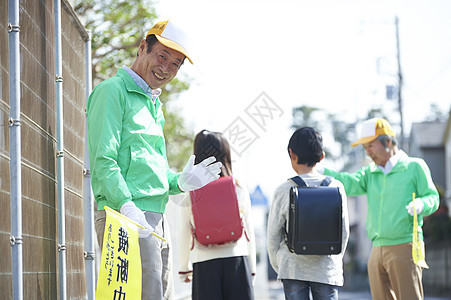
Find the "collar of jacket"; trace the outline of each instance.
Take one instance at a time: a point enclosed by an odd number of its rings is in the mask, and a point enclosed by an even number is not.
[[[392,173],[403,172],[407,169],[408,163],[408,157],[406,153],[402,150],[398,150],[400,151],[399,156],[400,154],[400,157],[398,161],[392,169],[387,175]],[[380,169],[378,167],[373,161],[370,165],[370,172],[375,173],[379,172],[382,173],[384,172]]]
[[[118,76],[124,81],[126,88],[128,92],[134,92],[139,93],[145,96],[151,101],[151,99],[145,92],[123,68],[119,68],[117,72],[117,76]],[[161,103],[159,98],[158,96],[155,100],[155,104],[157,107],[161,105]]]

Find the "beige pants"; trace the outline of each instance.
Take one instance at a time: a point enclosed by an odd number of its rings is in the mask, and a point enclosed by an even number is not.
[[[390,246],[378,246],[372,248],[368,264],[368,272],[371,291],[373,300],[386,300],[390,299],[397,300],[410,300],[423,299],[422,272],[422,268],[414,264],[412,256],[412,243]]]
[[[146,238],[139,238],[142,269],[142,300],[152,300],[173,299],[173,293],[172,258],[171,250],[169,246],[170,238],[169,226],[166,218],[164,214],[145,211],[145,216],[148,223],[155,229],[155,233],[165,238],[167,243],[151,235]],[[95,227],[99,244],[102,245],[106,219],[106,215],[105,211],[96,211],[95,222]]]

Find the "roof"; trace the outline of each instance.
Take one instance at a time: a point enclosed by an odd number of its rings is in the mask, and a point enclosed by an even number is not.
[[[444,135],[446,130],[447,124],[446,122],[434,121],[430,122],[412,123],[411,137],[412,135],[420,148],[437,147],[442,147],[444,144]]]

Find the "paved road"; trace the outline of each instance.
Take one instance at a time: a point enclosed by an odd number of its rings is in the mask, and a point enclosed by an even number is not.
[[[281,283],[277,282],[269,282],[269,289],[267,295],[259,295],[257,291],[255,299],[258,300],[285,300]],[[369,291],[351,292],[347,291],[343,291],[339,290],[339,300],[372,300],[371,295]],[[434,297],[426,296],[424,300],[451,300],[451,296],[449,297]]]
[[[371,296],[369,292],[348,292],[340,291],[339,294],[339,300],[372,300]],[[270,298],[257,298],[255,299],[280,300],[285,300],[284,295],[282,290],[276,290],[278,291],[273,290],[270,295],[271,295]],[[426,296],[424,300],[450,300],[451,298],[451,297],[430,297]]]
[[[359,300],[357,299],[366,300],[372,300],[371,295],[369,291],[356,292],[340,291],[339,294],[339,299],[342,300]],[[430,297],[426,296],[424,300],[447,300],[451,299],[451,298],[445,297]]]

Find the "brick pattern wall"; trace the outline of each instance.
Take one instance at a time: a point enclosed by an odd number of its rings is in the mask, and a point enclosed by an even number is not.
[[[23,239],[24,299],[58,299],[58,260],[56,178],[56,98],[55,67],[55,33],[53,0],[22,0],[20,4],[20,16],[21,110]],[[84,271],[83,218],[83,173],[85,97],[85,53],[83,32],[67,1],[63,0],[62,13],[63,95],[65,192],[67,283],[67,299],[86,299],[86,287]],[[7,25],[8,21],[8,1],[0,1],[0,47],[1,51],[0,60],[0,205],[1,209],[0,226],[0,288],[3,299],[12,299],[11,249],[9,242],[10,235],[9,138],[8,120],[9,116],[9,58]]]

